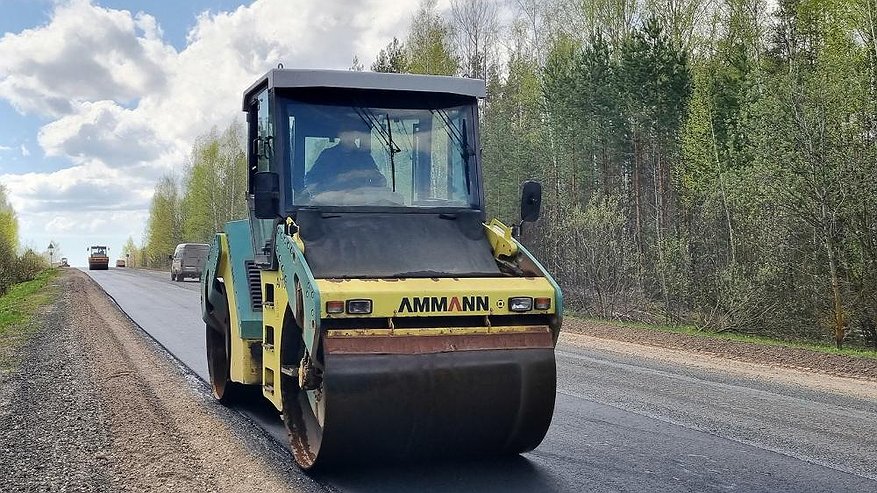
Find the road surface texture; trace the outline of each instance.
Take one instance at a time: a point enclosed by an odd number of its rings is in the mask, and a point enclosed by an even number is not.
[[[393,465],[320,473],[314,476],[320,487],[330,491],[404,492],[413,491],[827,491],[877,491],[877,383],[864,379],[856,380],[779,368],[565,333],[557,347],[558,391],[554,419],[546,440],[533,452],[502,460],[401,466]],[[174,283],[167,274],[127,269],[87,272],[139,326],[201,379],[207,379],[198,285],[195,281]],[[280,440],[284,437],[277,417],[259,410],[245,410],[248,417]],[[205,385],[188,383],[201,390]]]

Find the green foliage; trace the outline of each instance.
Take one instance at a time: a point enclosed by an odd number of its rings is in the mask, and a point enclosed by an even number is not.
[[[379,53],[376,60],[371,66],[371,70],[375,72],[394,73],[404,73],[408,72],[408,63],[407,56],[404,45],[398,39],[394,37],[392,41],[383,49]]]
[[[604,318],[630,318],[627,308],[638,304],[640,294],[636,288],[636,274],[638,270],[634,245],[626,230],[626,219],[620,196],[602,196],[598,194],[593,196],[584,208],[575,208],[570,214],[566,225],[572,241],[571,248],[579,254],[568,282],[574,288],[579,287],[580,291],[570,293],[574,302],[571,308],[599,315]]]
[[[542,171],[548,163],[544,161],[545,138],[542,119],[542,107],[537,67],[534,62],[516,54],[509,62],[507,79],[492,88],[492,97],[485,109],[483,121],[483,149],[485,184],[489,212],[509,223],[515,222],[518,214],[519,187],[524,180],[543,175]]]
[[[713,331],[877,345],[877,131],[877,4],[860,0],[783,0],[772,14],[764,0],[657,2],[612,2],[600,1],[572,4],[522,3],[518,19],[510,24],[509,59],[500,76],[488,80],[488,100],[483,109],[483,155],[489,212],[507,221],[515,221],[518,186],[525,177],[537,177],[545,183],[545,212],[538,225],[525,230],[524,239],[557,277],[572,308],[605,318],[688,324]]]
[[[15,270],[17,247],[18,242],[17,229],[17,218],[14,210],[9,203],[6,196],[6,189],[0,183],[0,294],[4,293],[8,287],[16,281],[17,277]]]
[[[453,51],[452,30],[450,24],[439,15],[436,8],[437,0],[422,0],[420,6],[411,23],[411,27],[405,44],[406,52],[405,72],[419,74],[448,75],[455,75],[458,70],[458,61]]]
[[[146,252],[145,248],[136,245],[132,237],[129,237],[123,246],[122,251],[123,258],[125,258],[127,262],[127,267],[143,267],[147,265],[146,258]]]
[[[192,164],[182,181],[182,192],[176,180],[170,176],[165,176],[157,183],[152,201],[143,247],[139,249],[130,237],[123,248],[123,253],[129,253],[133,266],[164,267],[169,265],[168,258],[179,243],[189,242],[210,243],[215,233],[221,230],[226,222],[245,218],[247,214],[247,169],[244,130],[240,124],[233,123],[220,134],[215,129],[199,137],[194,144],[192,154]]]
[[[29,279],[13,285],[5,292],[0,294],[0,370],[6,370],[15,365],[17,354],[16,349],[22,345],[36,328],[35,324],[28,323],[34,312],[55,299],[55,290],[46,288],[50,281],[56,276],[58,271],[54,269],[45,269],[36,273]]]
[[[9,288],[17,283],[29,281],[35,278],[38,273],[49,267],[47,259],[28,248],[23,254],[18,255],[18,230],[17,215],[6,197],[6,189],[0,183],[0,295],[6,293]]]
[[[173,254],[175,247],[182,242],[182,219],[178,187],[173,177],[166,175],[160,179],[155,189],[150,208],[150,212],[146,230],[146,249],[147,253],[146,264],[151,267],[161,267],[169,265],[168,257]]]
[[[0,183],[0,242],[4,243],[10,247],[14,252],[18,245],[18,224],[16,212],[8,201],[6,188]]]
[[[182,200],[183,222],[183,236],[186,241],[206,243],[211,240],[215,232],[220,231],[226,222],[246,217],[247,207],[245,199],[247,186],[246,156],[244,150],[244,134],[241,125],[233,124],[220,135],[213,132],[198,139],[193,150],[193,163],[185,182],[185,193]]]
[[[453,52],[453,34],[450,24],[437,13],[435,0],[422,0],[419,9],[411,21],[411,28],[405,44],[395,37],[386,47],[380,50],[375,61],[371,66],[373,72],[427,74],[442,75],[455,75],[458,70],[458,60]]]

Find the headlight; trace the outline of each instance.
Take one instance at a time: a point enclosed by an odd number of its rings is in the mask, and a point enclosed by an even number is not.
[[[524,312],[532,310],[533,299],[529,297],[512,297],[514,298],[509,298],[508,302],[509,310],[515,312]]]
[[[343,313],[344,309],[344,301],[328,301],[326,304],[326,312],[329,314],[334,314]]]
[[[372,301],[365,299],[359,299],[355,300],[348,300],[346,309],[348,314],[370,314],[372,311]]]

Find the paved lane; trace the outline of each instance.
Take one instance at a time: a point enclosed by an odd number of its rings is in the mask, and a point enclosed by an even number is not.
[[[431,491],[877,491],[877,438],[872,428],[877,421],[877,401],[782,384],[588,348],[574,337],[565,336],[558,348],[558,392],[556,414],[546,439],[537,450],[516,458],[476,462],[374,467],[319,474],[315,477],[330,490],[387,492]],[[89,273],[139,325],[202,378],[206,378],[203,325],[196,282],[174,283],[162,273],[114,269]],[[277,419],[248,411],[282,441],[284,435]]]

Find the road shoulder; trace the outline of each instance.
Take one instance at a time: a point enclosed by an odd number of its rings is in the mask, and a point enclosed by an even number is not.
[[[811,367],[798,367],[762,361],[750,361],[729,357],[725,354],[704,352],[685,348],[662,347],[656,344],[633,342],[572,332],[562,332],[559,341],[576,347],[635,357],[662,363],[671,363],[679,366],[738,376],[752,380],[797,386],[838,394],[877,401],[877,379],[861,377],[840,376],[819,371]]]
[[[40,321],[41,327],[21,351],[24,357],[8,383],[10,399],[0,409],[0,452],[3,464],[12,464],[12,475],[5,479],[5,485],[15,489],[69,489],[99,491],[227,491],[304,491],[320,489],[294,468],[290,454],[238,413],[218,405],[206,391],[206,385],[173,360],[126,317],[93,281],[82,273],[71,269],[59,277],[60,296]]]
[[[618,350],[629,351],[634,349],[630,344],[686,353],[716,359],[730,360],[773,368],[780,368],[808,373],[816,373],[849,379],[855,379],[877,383],[877,358],[860,357],[822,352],[779,344],[771,345],[638,328],[628,327],[569,317],[564,323],[564,332],[571,335],[579,335],[592,339],[592,345],[604,340],[603,345],[614,347]],[[654,348],[647,351],[636,351],[647,354],[654,353]]]

